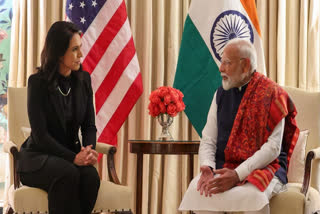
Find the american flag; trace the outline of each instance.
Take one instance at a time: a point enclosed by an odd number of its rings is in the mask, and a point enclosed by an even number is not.
[[[82,38],[83,68],[90,73],[92,81],[92,87],[95,94],[96,115],[97,137],[98,141],[107,143],[114,144],[113,140],[131,110],[143,91],[142,80],[135,48],[126,10],[125,0],[67,0],[66,7],[66,19],[76,24],[83,32]]]

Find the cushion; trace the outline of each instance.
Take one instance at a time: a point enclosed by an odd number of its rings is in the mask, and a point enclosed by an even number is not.
[[[274,196],[270,201],[270,213],[275,214],[282,214],[286,213],[295,214],[300,214],[304,213],[304,208],[305,199],[304,195],[300,192],[301,188],[301,184],[287,184],[288,190],[288,191],[280,193]]]
[[[28,138],[31,132],[31,128],[27,127],[21,127],[21,131],[22,131],[24,137],[27,138]]]
[[[129,187],[115,184],[109,181],[101,181],[100,188],[98,194],[97,200],[93,211],[102,211],[127,210],[131,209],[133,195],[131,190]],[[15,190],[14,189],[13,184],[9,190],[9,203],[15,212],[22,213],[28,213],[32,212],[36,213],[40,211],[40,213],[44,213],[48,211],[48,201],[46,192],[38,188],[34,188],[26,186],[23,186]]]
[[[300,192],[302,187],[302,183],[289,183],[287,184],[288,190],[289,191],[281,193],[273,197],[270,201],[270,213],[275,214],[281,214],[285,213],[296,214],[303,214],[301,213],[309,214],[314,213],[318,210],[320,210],[320,196],[319,192],[315,189],[311,187],[310,186],[308,192],[308,196],[307,200],[301,192]]]
[[[305,163],[305,158],[306,144],[309,133],[309,130],[304,130],[300,132],[298,140],[293,152],[290,162],[288,172],[288,182],[291,183],[301,183],[303,182]]]
[[[14,189],[13,185],[9,188],[8,197],[8,201],[11,206],[15,212],[22,213],[31,213],[29,212],[36,213],[38,212],[43,213],[48,212],[48,206],[47,193],[44,191],[38,188],[34,188],[26,186],[23,186],[15,190]]]
[[[97,211],[118,210],[130,210],[133,202],[132,200],[133,198],[132,192],[130,188],[126,186],[120,185],[118,185],[109,181],[101,181],[97,199],[95,206],[93,211]]]

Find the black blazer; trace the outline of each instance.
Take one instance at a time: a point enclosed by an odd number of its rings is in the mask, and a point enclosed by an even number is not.
[[[93,104],[93,94],[91,84],[91,79],[89,73],[80,70],[71,72],[72,78],[71,84],[74,121],[71,128],[73,138],[72,142],[67,142],[66,127],[66,123],[65,119],[61,113],[63,110],[62,105],[59,100],[60,93],[56,86],[49,87],[47,79],[43,78],[43,74],[39,73],[30,76],[28,80],[28,114],[31,127],[31,133],[29,137],[23,144],[19,153],[18,165],[17,168],[18,172],[28,172],[35,171],[41,168],[47,159],[49,155],[57,156],[73,163],[74,158],[81,148],[78,136],[79,128],[81,128],[82,140],[83,146],[92,145],[95,149],[96,141],[96,135],[95,116]],[[70,150],[70,143],[74,146]]]

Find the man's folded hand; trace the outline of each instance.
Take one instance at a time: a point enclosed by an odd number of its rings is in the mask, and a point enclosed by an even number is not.
[[[197,190],[200,191],[200,195],[202,195],[205,190],[205,196],[209,195],[206,187],[208,183],[208,181],[214,177],[214,175],[212,171],[209,166],[202,166],[200,167],[201,175],[197,185]]]

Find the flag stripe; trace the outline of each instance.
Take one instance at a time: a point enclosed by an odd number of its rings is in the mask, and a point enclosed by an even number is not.
[[[201,137],[202,128],[204,127],[206,120],[199,120],[199,118],[207,118],[207,114],[213,97],[214,92],[221,84],[221,78],[218,66],[217,66],[212,57],[207,46],[196,28],[189,15],[186,18],[179,56],[176,75],[173,87],[181,90],[185,95],[183,99],[187,107],[185,110],[186,114],[198,133]],[[191,94],[195,96],[188,96]],[[184,72],[177,72],[182,71]]]
[[[256,30],[260,37],[261,37],[261,32],[258,19],[256,8],[255,0],[240,0],[248,15]]]
[[[118,107],[100,136],[101,139],[113,139],[110,137],[114,136],[114,135],[121,126],[126,119],[127,116],[122,112],[127,112],[133,107],[134,103],[134,102],[131,101],[137,100],[142,93],[143,88],[142,87],[142,78],[140,73],[139,73],[134,82],[130,87],[128,91]],[[114,124],[111,128],[110,124]],[[112,142],[109,143],[112,144]]]
[[[98,114],[99,112],[101,107],[110,94],[114,87],[117,83],[122,74],[134,56],[135,54],[135,50],[132,36],[130,40],[131,41],[129,41],[116,60],[95,94],[96,98],[96,110]]]
[[[90,26],[84,34],[83,33],[82,40],[82,45],[83,59],[85,59],[91,48],[94,44],[106,25],[110,20],[121,4],[122,1],[118,0],[114,1],[110,1],[108,0],[103,6],[96,17],[93,21]]]
[[[116,36],[111,43],[101,59],[91,74],[93,92],[94,91],[95,93],[98,89],[114,63],[123,49],[127,44],[131,38],[132,36],[130,32],[128,30],[130,27],[128,19],[126,21]]]
[[[265,65],[262,44],[254,0],[203,0],[199,1],[192,1],[190,7],[188,15],[185,22],[174,83],[174,87],[180,89],[184,94],[184,101],[186,105],[185,113],[200,136],[207,119],[207,115],[215,91],[221,84],[221,77],[219,72],[220,60],[224,47],[229,40],[235,37],[250,39],[257,50],[257,71],[265,74]]]
[[[216,64],[220,67],[220,61],[216,57],[212,50],[210,36],[213,24],[218,16],[223,12],[228,10],[232,10],[237,11],[243,14],[248,20],[252,24],[252,28],[254,36],[254,41],[253,43],[257,51],[258,72],[265,74],[266,73],[265,69],[265,65],[261,38],[255,27],[254,27],[246,10],[240,1],[228,0],[224,0],[223,3],[217,3],[220,1],[208,0],[202,0],[201,3],[196,1],[192,1],[190,8],[189,15],[194,24],[205,42]],[[216,14],[214,15],[207,15],[209,14]],[[224,29],[227,31],[229,29]]]
[[[124,71],[120,78],[107,99],[102,106],[96,116],[97,120],[96,122],[97,124],[97,132],[99,136],[102,132],[106,124],[108,124],[110,119],[118,107],[121,102],[121,101],[127,92],[139,73],[140,73],[138,68],[139,68],[138,60],[136,55],[135,54],[133,58],[131,61]]]
[[[110,143],[116,145],[116,135],[118,131],[141,94],[143,89],[140,70],[129,22],[127,15],[125,1],[123,0],[83,0],[80,2],[77,0],[67,0],[66,7],[67,20],[70,20],[77,24],[83,32],[82,38],[82,45],[83,59],[82,63],[83,69],[90,72],[96,107],[96,117],[97,137],[100,142]]]
[[[100,60],[106,50],[125,22],[127,18],[123,13],[124,13],[125,9],[125,3],[123,2],[117,10],[111,19],[103,30],[86,57],[83,62],[83,67],[89,71],[90,75]]]

